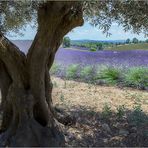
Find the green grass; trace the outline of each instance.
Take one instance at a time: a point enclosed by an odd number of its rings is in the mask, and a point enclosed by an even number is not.
[[[116,114],[119,119],[123,118],[123,117],[125,113],[125,105],[119,105],[117,108],[117,114]]]
[[[53,63],[52,68],[51,66],[50,72],[51,74],[55,74],[58,73],[59,69],[60,69],[60,65],[56,64],[58,63]]]
[[[86,67],[81,68],[80,75],[81,79],[86,80],[92,80],[93,78],[94,70],[93,72],[93,67],[89,66],[84,66]]]
[[[93,84],[106,85],[113,85],[125,87],[131,87],[139,89],[146,90],[148,89],[148,68],[140,67],[134,67],[127,69],[126,70],[119,67],[117,68],[118,67],[99,66],[97,70],[94,70],[92,66],[88,66],[80,67],[80,65],[76,64],[74,64],[70,65],[64,72],[63,70],[59,65],[55,64],[54,64],[51,69],[50,73],[54,75],[58,74],[61,70],[62,71],[65,73],[63,77],[70,79],[77,80],[75,79],[81,80],[85,82]]]
[[[121,70],[117,68],[104,66],[99,69],[98,70],[96,76],[96,78],[94,79],[99,80],[103,80],[105,84],[110,84],[114,85],[117,84],[118,80],[119,81],[121,74]]]
[[[145,87],[148,87],[148,68],[138,67],[132,67],[134,68],[130,68],[127,72],[124,77],[125,80],[124,81],[127,87],[128,86],[134,87],[138,88],[142,88],[141,89]]]
[[[132,50],[139,49],[144,50],[148,50],[148,43],[139,43],[137,44],[131,44],[119,45],[116,46],[115,44],[113,47],[108,47],[105,49],[112,50]]]
[[[69,66],[66,71],[66,77],[70,79],[74,79],[78,77],[78,71],[80,66],[77,64],[73,64]]]
[[[109,118],[107,117],[111,116],[112,112],[111,110],[111,106],[106,103],[105,103],[103,107],[102,114],[104,118]]]

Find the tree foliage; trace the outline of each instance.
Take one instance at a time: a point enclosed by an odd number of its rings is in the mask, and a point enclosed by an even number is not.
[[[130,39],[129,38],[125,41],[127,45],[128,44],[130,43]]]
[[[137,44],[139,42],[137,38],[133,38],[132,42],[135,44]]]
[[[102,29],[104,33],[107,33],[107,35],[111,35],[109,33],[110,26],[111,28],[112,23],[117,23],[117,24],[122,26],[125,31],[131,30],[135,33],[139,33],[142,32],[146,35],[148,35],[148,1],[146,0],[139,1],[135,0],[100,0],[96,1],[77,1],[78,4],[82,4],[83,8],[84,19],[100,29]],[[47,0],[41,1],[24,0],[17,1],[14,0],[10,1],[1,1],[0,4],[0,31],[4,33],[11,31],[19,32],[17,31],[21,28],[25,28],[25,25],[29,24],[27,23],[29,22],[33,22],[30,24],[38,26],[37,25],[36,20],[36,14],[37,10],[41,3],[45,3],[46,1]]]
[[[13,0],[11,1],[0,1],[0,32],[4,33],[8,33],[7,34],[12,31],[16,33],[20,33],[19,29],[25,29],[26,25],[29,24],[31,25],[30,21],[31,23],[32,21],[32,25],[36,25],[36,20],[37,14],[36,16],[37,11],[36,11],[38,4],[37,2],[31,0],[29,1],[25,1],[21,0],[19,1]]]
[[[69,47],[70,47],[71,43],[70,38],[68,37],[64,37],[63,42],[63,46],[64,48]]]
[[[147,10],[148,5],[148,1],[146,0],[141,1],[133,0],[98,0],[100,1],[96,1],[86,2],[84,14],[86,20],[90,22],[93,25],[98,27],[103,30],[104,33],[109,31],[110,27],[111,27],[112,23],[116,23],[121,26],[122,26],[125,31],[131,30],[135,33],[139,33],[138,34],[142,31],[146,35],[148,35],[148,8]],[[89,9],[86,8],[89,7]]]

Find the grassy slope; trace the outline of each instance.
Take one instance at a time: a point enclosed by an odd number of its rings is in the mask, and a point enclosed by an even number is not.
[[[113,50],[132,50],[137,49],[148,50],[148,43],[141,43],[137,44],[130,44],[122,45],[114,46],[109,48],[109,47],[106,49]]]

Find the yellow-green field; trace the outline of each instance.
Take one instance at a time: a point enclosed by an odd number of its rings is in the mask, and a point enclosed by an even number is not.
[[[136,44],[131,44],[119,45],[115,46],[115,44],[113,47],[109,47],[106,49],[111,50],[133,50],[137,49],[141,50],[139,49],[144,50],[148,50],[148,43],[140,43]]]

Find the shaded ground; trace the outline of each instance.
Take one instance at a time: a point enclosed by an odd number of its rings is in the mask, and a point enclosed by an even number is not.
[[[89,146],[98,147],[102,146],[133,147],[131,146],[144,147],[142,146],[148,147],[148,92],[130,89],[121,89],[114,87],[95,86],[90,84],[72,81],[65,81],[59,78],[51,77],[54,85],[53,93],[54,103],[56,107],[62,111],[66,112],[75,119],[75,124],[67,126],[60,125],[63,129],[65,136],[66,140],[66,144],[68,147],[77,146],[85,146],[85,147]],[[1,115],[0,120],[1,122]]]
[[[52,77],[54,86],[53,94],[54,100],[54,104],[63,111],[67,112],[77,120],[75,125],[63,127],[67,143],[67,146],[148,146],[148,94],[147,92],[130,89],[121,89],[113,87],[106,87],[96,86],[89,84],[72,81],[65,81],[59,78]]]

